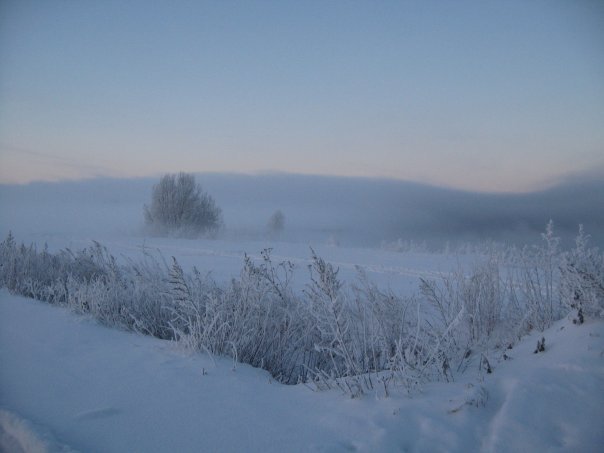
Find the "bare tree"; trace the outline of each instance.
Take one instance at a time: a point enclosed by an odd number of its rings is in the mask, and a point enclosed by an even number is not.
[[[212,197],[201,189],[200,185],[196,183],[193,174],[181,173],[177,174],[165,174],[153,188],[151,206],[144,205],[145,222],[158,234],[174,233],[178,235],[193,237],[202,234],[216,232],[222,225],[222,213]]]
[[[269,219],[267,224],[269,232],[273,237],[277,237],[281,234],[285,227],[285,217],[282,211],[278,209],[273,213]]]

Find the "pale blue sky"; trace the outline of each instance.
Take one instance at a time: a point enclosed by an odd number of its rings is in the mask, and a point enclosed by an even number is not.
[[[83,178],[95,176],[144,176],[176,171],[248,172],[279,171],[299,173],[388,177],[475,190],[518,191],[539,188],[569,174],[604,166],[604,1],[419,1],[415,2],[259,1],[162,1],[1,1],[0,8],[0,183]]]

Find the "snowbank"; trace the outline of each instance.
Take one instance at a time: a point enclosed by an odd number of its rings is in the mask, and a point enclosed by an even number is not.
[[[564,319],[542,334],[533,335],[507,353],[510,358],[494,364],[494,372],[479,379],[470,371],[465,382],[427,385],[421,394],[410,397],[400,394],[379,400],[370,396],[353,400],[334,392],[316,393],[304,386],[285,386],[275,383],[266,372],[220,358],[185,354],[169,342],[109,329],[62,309],[1,292],[0,304],[0,407],[30,421],[24,422],[2,411],[3,442],[13,442],[25,451],[58,451],[65,444],[78,451],[183,451],[574,451],[600,451],[604,441],[604,323],[591,321],[579,327]],[[58,442],[49,443],[32,427],[44,426]],[[547,340],[545,353],[532,353],[541,335]]]

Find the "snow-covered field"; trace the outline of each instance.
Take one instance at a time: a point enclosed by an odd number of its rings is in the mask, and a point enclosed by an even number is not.
[[[546,339],[546,352],[532,354],[540,334],[532,335],[509,352],[510,360],[496,364],[494,372],[480,380],[467,379],[454,383],[429,384],[413,398],[400,395],[377,399],[369,395],[357,400],[342,396],[338,391],[314,392],[304,385],[288,386],[277,384],[266,372],[222,358],[185,354],[170,342],[110,329],[60,308],[0,292],[0,440],[5,451],[55,451],[109,452],[228,451],[462,451],[534,451],[599,452],[604,444],[602,419],[604,403],[604,322],[590,322],[578,327],[564,319],[542,334]]]
[[[118,258],[140,259],[143,251],[158,251],[167,259],[174,255],[185,269],[195,266],[203,273],[211,272],[213,277],[219,280],[226,280],[240,272],[245,253],[259,261],[261,250],[272,248],[274,261],[289,260],[297,267],[296,274],[302,287],[308,279],[307,265],[311,262],[310,246],[323,258],[340,268],[340,276],[348,282],[356,278],[358,266],[383,288],[391,287],[399,291],[416,291],[418,276],[430,277],[449,271],[459,262],[474,262],[473,257],[465,255],[450,255],[427,253],[421,250],[407,253],[383,250],[378,242],[368,247],[349,230],[354,227],[349,205],[338,206],[328,193],[330,209],[326,209],[315,190],[310,190],[310,195],[299,195],[300,188],[287,193],[298,201],[286,210],[287,196],[276,191],[268,196],[273,202],[262,200],[255,201],[239,187],[240,181],[232,187],[225,183],[214,182],[220,196],[216,198],[223,209],[226,228],[217,239],[185,239],[152,237],[144,232],[143,205],[148,202],[154,180],[143,179],[139,181],[102,180],[95,182],[44,184],[0,187],[0,240],[12,231],[18,241],[27,244],[48,245],[50,252],[68,247],[77,250],[90,246],[94,240],[107,247]],[[277,241],[268,239],[266,224],[271,212],[280,207],[284,209],[286,226],[281,238]],[[345,240],[338,244],[341,235]]]
[[[367,393],[354,400],[337,390],[316,391],[303,384],[288,386],[276,382],[268,372],[223,357],[187,352],[176,343],[104,327],[89,317],[75,315],[66,309],[11,295],[4,288],[0,293],[0,451],[164,452],[173,451],[528,451],[602,451],[604,439],[604,322],[590,319],[581,327],[564,318],[543,333],[535,332],[506,353],[510,359],[493,358],[491,375],[476,368],[456,375],[455,383],[427,383],[409,394],[401,388],[384,397],[383,392]],[[364,245],[341,229],[350,212],[332,210],[327,214],[312,206],[289,211],[282,205],[238,203],[223,204],[227,229],[216,239],[151,238],[142,230],[142,204],[147,201],[150,183],[144,181],[124,191],[122,186],[69,185],[5,190],[1,195],[0,233],[4,236],[11,230],[18,242],[48,244],[51,253],[67,247],[77,251],[97,240],[122,262],[140,259],[145,251],[167,258],[174,256],[186,271],[195,267],[221,284],[240,274],[245,254],[260,263],[262,249],[271,248],[274,262],[289,261],[294,265],[293,291],[304,290],[309,281],[310,247],[338,269],[343,282],[354,283],[360,270],[379,287],[406,296],[418,293],[419,278],[438,278],[459,267],[466,269],[483,258],[479,253],[430,253],[423,251],[396,252]],[[269,240],[265,230],[267,216],[276,208],[284,208],[287,227],[280,241]],[[534,355],[535,343],[543,336],[546,340],[545,352]]]

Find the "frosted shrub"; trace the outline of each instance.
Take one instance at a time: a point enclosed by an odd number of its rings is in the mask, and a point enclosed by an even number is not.
[[[402,298],[390,293],[384,293],[369,281],[360,269],[358,283],[349,292],[338,278],[338,270],[318,256],[312,250],[311,281],[304,292],[307,296],[313,330],[313,342],[316,353],[311,374],[319,388],[330,388],[335,386],[351,396],[357,396],[370,391],[380,392],[387,395],[391,386],[401,384],[411,391],[421,379],[419,365],[426,349],[419,318],[410,307],[416,307],[414,299]]]
[[[338,270],[317,256],[312,248],[312,263],[309,267],[311,277],[311,283],[307,285],[305,292],[309,300],[309,313],[313,320],[313,341],[315,350],[318,354],[311,370],[315,375],[315,379],[328,384],[331,378],[356,376],[360,375],[354,356],[354,345],[350,337],[351,326],[347,296],[341,291],[342,285],[337,276]],[[363,391],[357,388],[349,388],[350,393],[356,394]],[[351,382],[345,381],[346,386],[350,387]],[[358,386],[357,382],[351,384]]]
[[[293,266],[290,262],[272,263],[269,249],[262,251],[262,262],[258,265],[246,255],[240,277],[221,289],[212,281],[204,277],[194,268],[192,276],[184,274],[175,260],[169,277],[171,288],[170,325],[176,337],[190,347],[215,354],[231,355],[239,361],[267,369],[279,380],[286,383],[295,383],[306,378],[304,363],[310,356],[304,352],[311,349],[307,341],[309,327],[302,313],[300,301],[295,298],[290,288]]]
[[[577,315],[576,322],[582,323],[584,315],[595,316],[604,316],[604,255],[595,247],[589,247],[589,236],[584,233],[582,224],[579,228],[579,233],[575,241],[575,248],[564,254],[560,268],[561,276],[561,293],[567,305],[575,311]]]
[[[370,387],[376,382],[387,394],[389,384],[400,384],[410,391],[415,389],[422,379],[422,370],[429,348],[430,338],[426,334],[425,325],[421,319],[419,302],[413,297],[407,298],[400,297],[389,291],[385,292],[369,281],[364,273],[359,269],[358,284],[354,285],[353,324],[353,337],[358,346],[358,360],[364,372],[368,374]],[[376,373],[373,380],[371,374]]]
[[[546,231],[542,235],[542,246],[525,247],[511,256],[511,268],[509,274],[510,282],[509,286],[512,291],[518,316],[522,318],[524,332],[536,328],[542,331],[564,315],[566,305],[561,292],[560,281],[560,271],[564,261],[564,257],[559,248],[559,238],[555,236],[553,223],[551,220],[546,227]]]
[[[449,378],[449,368],[455,366],[455,370],[462,370],[466,365],[465,361],[473,356],[475,350],[482,352],[499,345],[499,337],[495,334],[502,329],[502,319],[506,296],[501,280],[497,261],[492,257],[487,263],[478,265],[466,276],[461,268],[444,277],[440,281],[420,279],[420,292],[427,302],[433,307],[435,314],[433,327],[439,337],[438,342],[439,351],[432,355],[441,361],[440,370],[443,377]]]

